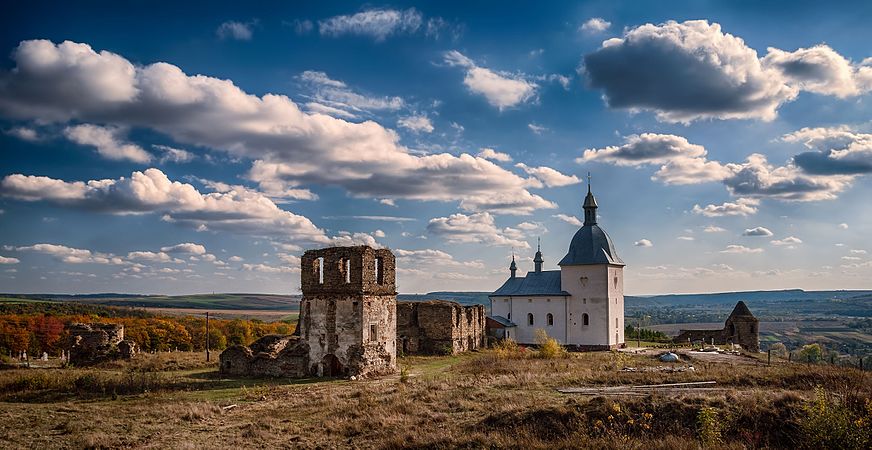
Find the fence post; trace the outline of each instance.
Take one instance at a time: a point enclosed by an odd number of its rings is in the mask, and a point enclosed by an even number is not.
[[[767,353],[768,354],[768,358],[767,365],[771,365],[771,349],[769,349]]]
[[[792,352],[789,352],[788,355],[788,361],[791,362],[792,362]]]

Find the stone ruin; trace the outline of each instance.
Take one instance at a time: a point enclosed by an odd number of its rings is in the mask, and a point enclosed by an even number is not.
[[[484,305],[463,306],[455,302],[437,300],[424,302],[398,302],[397,307],[397,344],[403,355],[428,354],[454,354],[460,352],[476,350],[486,346],[485,324],[486,316]]]
[[[103,323],[86,324],[80,323],[68,325],[67,330],[69,334],[68,349],[70,363],[81,366],[94,364],[109,360],[133,358],[137,352],[137,346],[135,342],[124,339],[124,326],[119,324]]]
[[[700,342],[707,344],[727,345],[732,344],[740,345],[745,350],[751,352],[759,352],[759,321],[750,311],[743,301],[739,301],[725,322],[723,329],[707,330],[681,330],[678,336],[673,339],[675,343]]]
[[[390,250],[357,245],[353,247],[335,247],[306,251],[302,258],[300,316],[295,334],[290,336],[272,335],[263,337],[248,346],[232,346],[220,354],[220,371],[229,375],[295,377],[318,376],[366,376],[396,372],[397,343],[402,341],[404,354],[451,353],[477,349],[485,345],[485,314],[483,306],[462,306],[454,302],[396,303],[395,258]]]

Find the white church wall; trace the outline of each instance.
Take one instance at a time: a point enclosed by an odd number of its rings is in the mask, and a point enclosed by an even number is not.
[[[561,288],[571,294],[569,306],[570,319],[569,330],[569,344],[576,345],[609,345],[609,321],[610,317],[609,302],[608,265],[581,265],[577,266],[561,266]],[[583,324],[583,314],[588,314],[588,325]]]
[[[609,341],[610,345],[619,345],[624,343],[625,311],[623,283],[623,267],[612,266],[608,268],[609,312]]]

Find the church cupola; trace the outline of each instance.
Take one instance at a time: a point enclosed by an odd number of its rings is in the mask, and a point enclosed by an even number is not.
[[[510,272],[510,278],[514,279],[516,277],[517,265],[516,265],[514,253],[513,253],[512,257],[512,261],[509,268]]]
[[[540,243],[537,239],[537,251],[534,258],[534,262],[535,272],[538,273],[542,271],[542,265],[544,261],[542,256]]]
[[[585,215],[584,225],[594,225],[597,223],[596,219],[598,206],[594,197],[591,191],[590,174],[588,174],[588,192],[583,204],[583,207]]]

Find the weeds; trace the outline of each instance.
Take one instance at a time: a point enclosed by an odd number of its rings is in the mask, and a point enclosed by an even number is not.
[[[839,399],[819,386],[815,390],[815,399],[803,408],[805,415],[800,420],[800,429],[803,436],[802,442],[809,448],[867,449],[872,443],[870,432],[872,425],[872,399],[866,398],[862,405],[855,409],[850,407],[844,399]]]
[[[564,347],[554,338],[548,336],[544,329],[537,329],[535,332],[535,341],[539,348],[537,353],[537,357],[545,359],[551,359],[564,358],[568,356],[568,354]]]
[[[699,410],[697,417],[698,436],[704,447],[716,447],[722,443],[721,427],[718,421],[718,414],[716,409],[711,407],[704,407]]]

